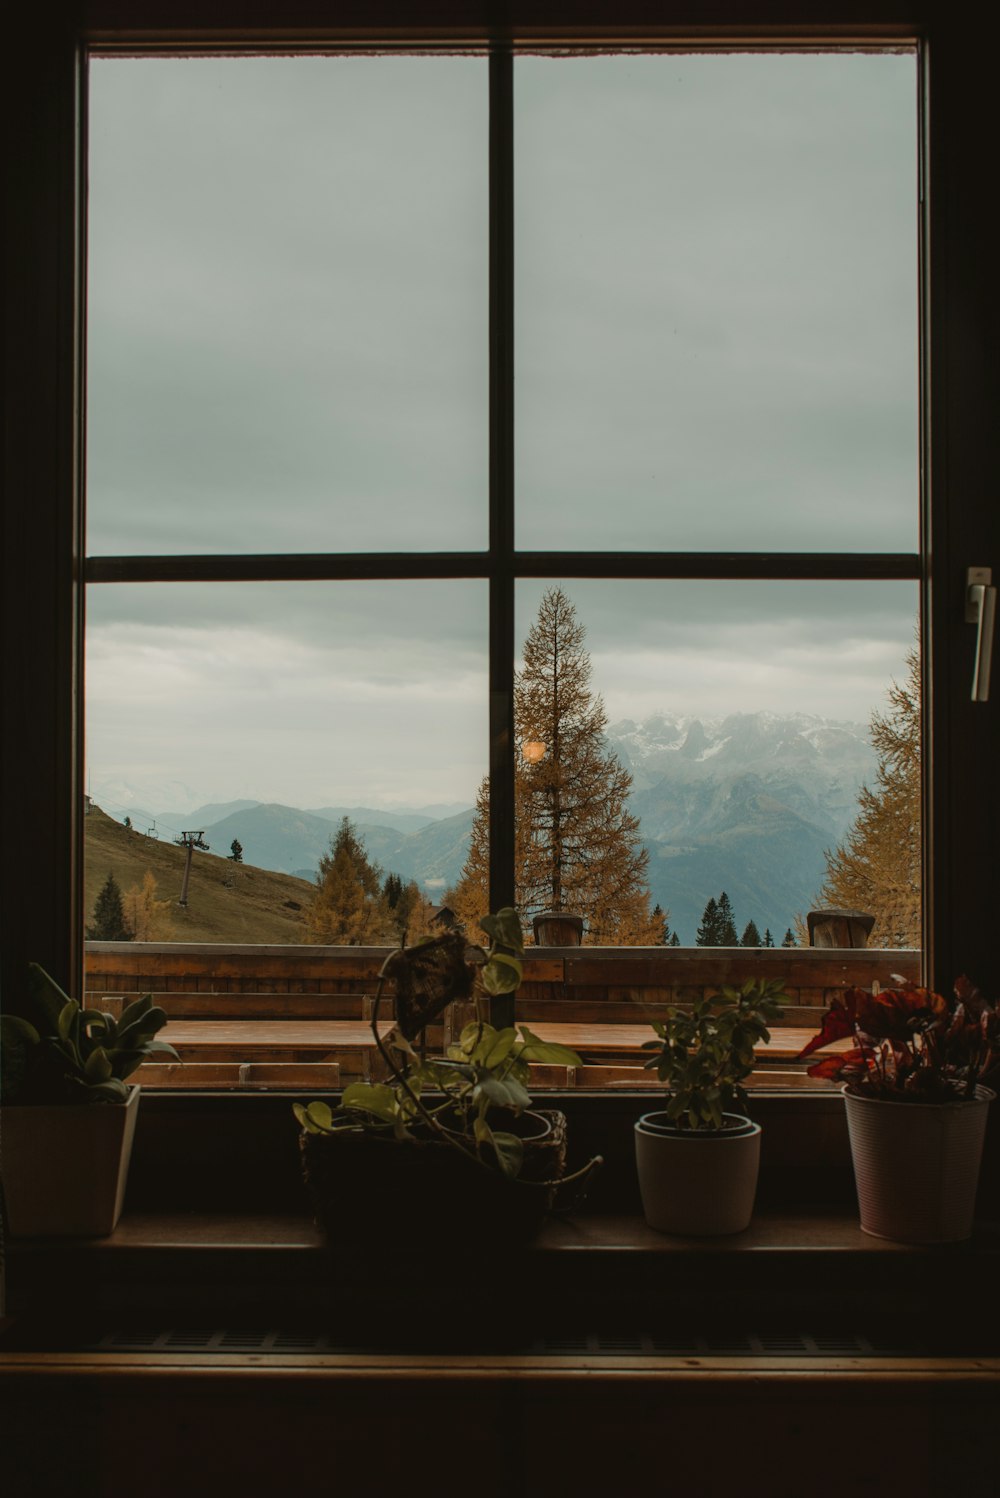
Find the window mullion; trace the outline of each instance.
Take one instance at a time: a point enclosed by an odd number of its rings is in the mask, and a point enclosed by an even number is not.
[[[514,903],[514,723],[513,696],[514,650],[514,450],[513,361],[514,318],[513,257],[513,59],[509,46],[492,49],[489,61],[489,214],[489,262],[490,326],[489,334],[490,500],[489,534],[490,542],[490,903],[492,910]],[[493,1022],[502,1025],[513,1023],[513,997],[493,999]]]

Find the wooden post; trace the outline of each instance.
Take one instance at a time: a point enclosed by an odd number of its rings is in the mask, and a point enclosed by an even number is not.
[[[810,946],[818,948],[865,948],[876,918],[870,914],[854,910],[836,908],[809,912],[807,918]]]

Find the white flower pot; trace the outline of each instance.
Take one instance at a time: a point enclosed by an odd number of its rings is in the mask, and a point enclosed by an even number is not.
[[[664,1112],[645,1114],[635,1125],[636,1160],[644,1212],[648,1225],[663,1233],[696,1236],[734,1234],[747,1228],[752,1214],[758,1176],[761,1132],[760,1126],[736,1115],[725,1115],[735,1127],[721,1131],[680,1130],[670,1125]]]
[[[971,1236],[988,1105],[994,1094],[979,1086],[974,1098],[945,1103],[903,1103],[852,1094],[845,1089],[845,1102],[862,1228],[869,1235],[909,1243],[943,1243],[961,1241]]]
[[[122,1210],[138,1107],[140,1087],[132,1084],[127,1103],[100,1103],[64,1106],[4,1106],[0,1113],[0,1158],[8,1229],[12,1236],[106,1236],[114,1230]]]

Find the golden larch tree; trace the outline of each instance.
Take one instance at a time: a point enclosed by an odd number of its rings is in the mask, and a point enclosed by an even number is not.
[[[893,682],[888,693],[889,711],[873,713],[869,733],[878,758],[874,787],[861,787],[857,817],[839,847],[826,855],[827,870],[818,905],[858,909],[876,916],[870,944],[888,948],[920,948],[921,942],[921,692],[919,652],[914,649],[907,654],[907,677],[904,685]]]
[[[369,858],[349,819],[344,816],[332,841],[330,852],[321,858],[318,871],[316,896],[304,916],[308,942],[333,945],[375,945],[395,939],[380,883],[381,871]]]
[[[603,945],[662,944],[666,933],[664,913],[651,911],[646,875],[648,855],[640,840],[638,820],[628,808],[632,777],[607,746],[604,735],[607,719],[602,700],[591,689],[591,661],[584,644],[585,632],[567,595],[557,586],[545,594],[523,650],[523,667],[515,678],[514,703],[515,735],[518,743],[542,742],[545,756],[533,765],[519,757],[515,769],[515,900],[527,927],[534,915],[546,910],[572,912],[585,917],[585,941]],[[489,908],[489,784],[485,779],[479,789],[469,853],[459,882],[448,900],[470,929]]]

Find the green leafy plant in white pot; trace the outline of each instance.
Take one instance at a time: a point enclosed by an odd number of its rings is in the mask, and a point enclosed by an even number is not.
[[[127,1007],[119,1018],[78,1005],[38,964],[29,964],[27,1006],[33,1019],[6,1013],[0,1020],[0,1165],[7,1225],[12,1235],[106,1235],[114,1230],[122,1209],[141,1089],[126,1080],[143,1061],[156,1054],[179,1058],[171,1045],[153,1038],[168,1020],[147,994]]]
[[[653,1052],[646,1064],[667,1088],[666,1108],[644,1115],[635,1125],[636,1160],[644,1212],[649,1225],[660,1232],[693,1236],[731,1234],[745,1230],[752,1215],[759,1168],[761,1129],[747,1115],[747,1096],[742,1084],[754,1066],[754,1046],[770,1039],[768,1024],[781,1017],[780,1001],[786,997],[781,980],[750,980],[739,989],[724,985],[716,995],[703,995],[688,1009],[670,1007],[666,1020],[653,1022],[657,1037],[643,1047]]]

